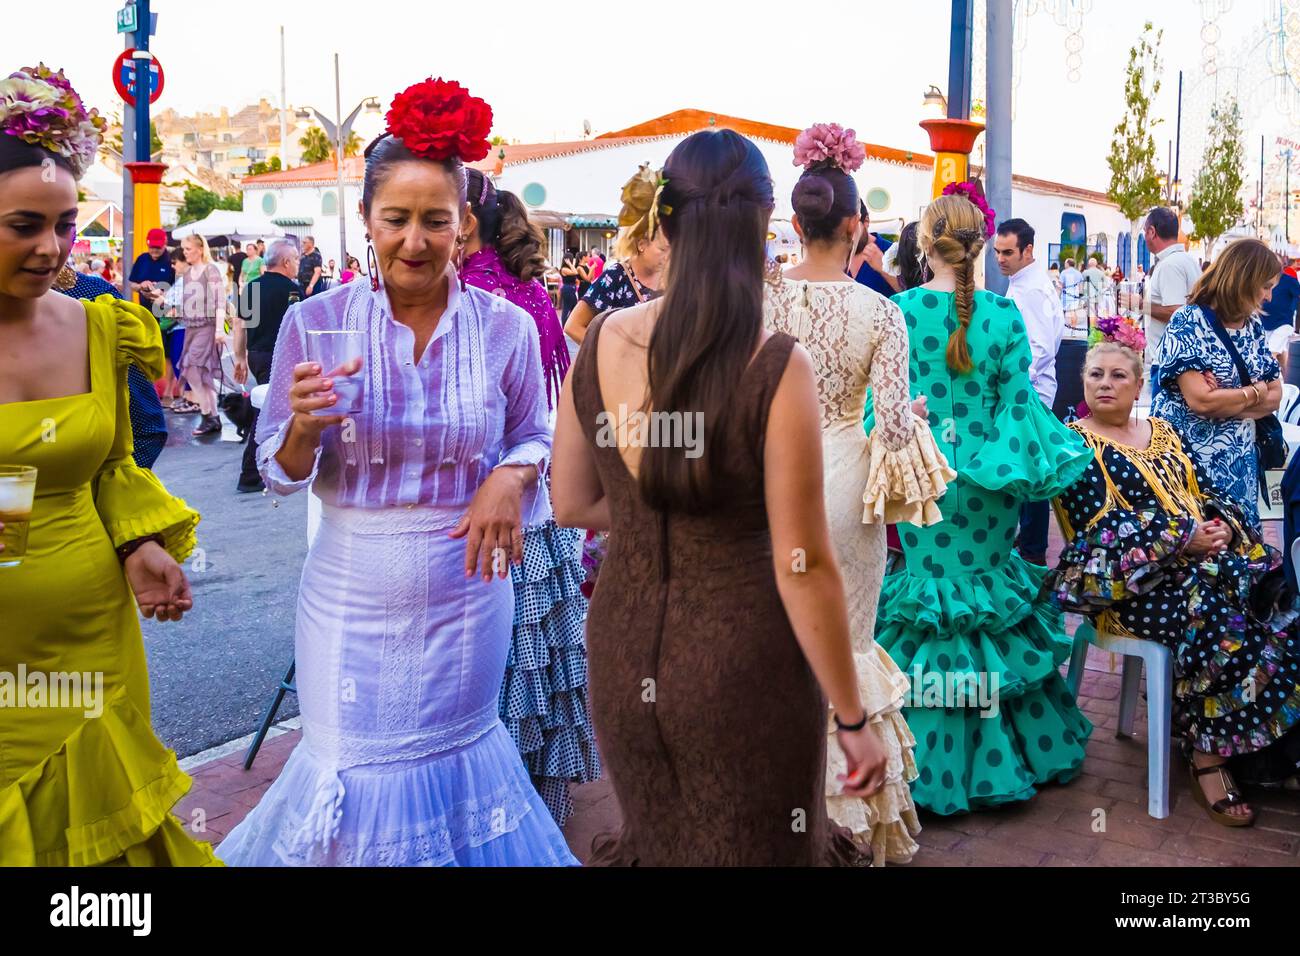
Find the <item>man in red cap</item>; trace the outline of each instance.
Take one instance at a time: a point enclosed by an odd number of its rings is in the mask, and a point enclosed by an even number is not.
[[[128,276],[130,287],[137,295],[139,304],[150,309],[160,321],[164,315],[164,297],[176,282],[175,268],[166,247],[167,236],[164,230],[156,228],[148,231],[146,238],[147,251],[137,257]],[[176,381],[178,363],[183,340],[184,329],[177,327],[164,333],[164,344],[169,362],[167,373],[155,387],[160,398],[173,397],[181,401]],[[185,410],[188,406],[182,404],[172,406],[177,410]]]
[[[170,258],[166,253],[167,236],[164,230],[157,228],[149,230],[146,238],[147,252],[140,254],[133,265],[129,278],[131,289],[138,294],[139,303],[147,308],[152,308],[156,302],[159,306],[165,293],[175,282],[175,271]]]

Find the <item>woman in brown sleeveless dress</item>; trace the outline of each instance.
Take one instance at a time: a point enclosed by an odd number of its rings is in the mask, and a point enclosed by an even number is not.
[[[623,815],[623,830],[596,847],[591,863],[658,865],[806,865],[867,862],[846,833],[828,823],[823,792],[827,698],[844,728],[836,737],[846,757],[845,793],[865,797],[880,788],[886,754],[865,724],[850,648],[844,597],[824,514],[818,401],[811,360],[788,334],[765,335],[762,324],[764,242],[773,199],[770,176],[758,148],[734,131],[708,130],[689,137],[670,155],[657,208],[673,251],[664,297],[594,321],[561,396],[554,450],[553,501],[560,524],[611,529],[610,546],[590,607],[587,630],[591,695],[597,736]]]

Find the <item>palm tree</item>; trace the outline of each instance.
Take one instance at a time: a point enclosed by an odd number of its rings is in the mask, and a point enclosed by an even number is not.
[[[362,141],[358,134],[354,131],[350,131],[347,139],[344,144],[344,153],[345,157],[352,157],[360,154],[362,147]]]
[[[307,128],[304,134],[298,141],[302,151],[302,161],[307,164],[323,162],[329,159],[331,151],[331,144],[323,129],[315,124]]]

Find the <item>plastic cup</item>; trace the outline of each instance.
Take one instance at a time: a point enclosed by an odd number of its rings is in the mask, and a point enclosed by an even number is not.
[[[307,335],[307,359],[319,365],[324,376],[333,378],[333,391],[339,398],[335,405],[316,410],[313,414],[322,415],[353,415],[361,412],[364,404],[365,378],[366,332],[347,330],[308,330]],[[362,359],[361,369],[353,375],[330,375],[334,370],[358,358]]]
[[[0,523],[4,526],[0,534],[0,542],[5,546],[0,552],[0,568],[19,566],[26,554],[30,520],[34,502],[37,472],[36,467],[11,465],[0,465]]]

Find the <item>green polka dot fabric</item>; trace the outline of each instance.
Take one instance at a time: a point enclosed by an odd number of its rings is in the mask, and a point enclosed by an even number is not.
[[[1009,299],[978,290],[967,340],[975,368],[965,375],[952,372],[944,359],[949,335],[956,325],[952,294],[916,289],[894,296],[908,321],[913,394],[926,394],[933,436],[958,476],[938,504],[945,521],[932,527],[899,526],[907,567],[885,579],[875,637],[913,684],[905,716],[917,741],[915,756],[920,775],[913,785],[914,802],[933,812],[947,815],[1030,798],[1045,781],[1065,782],[1079,773],[1091,727],[1066,688],[1058,669],[1071,650],[1060,611],[1039,596],[1045,570],[1026,563],[1012,550],[1024,501],[1049,499],[1077,481],[1093,458],[1083,439],[1052,416],[1032,388],[1029,379],[1030,348],[1020,312]]]

